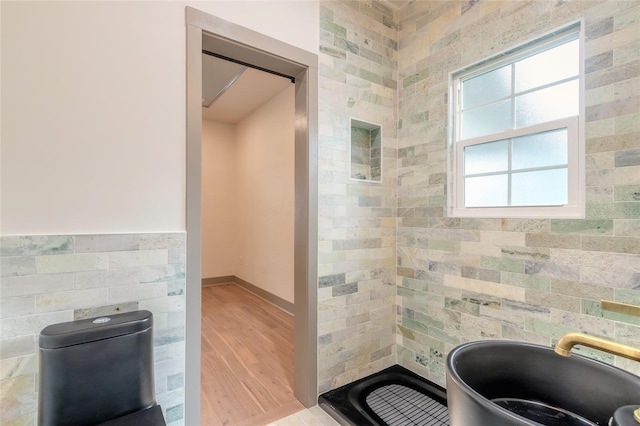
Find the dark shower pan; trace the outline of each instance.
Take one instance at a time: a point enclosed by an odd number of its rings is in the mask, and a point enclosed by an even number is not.
[[[395,365],[372,375],[328,392],[320,395],[318,402],[321,408],[329,414],[342,425],[405,426],[409,425],[430,426],[448,426],[449,422],[445,389],[421,377],[401,366]]]

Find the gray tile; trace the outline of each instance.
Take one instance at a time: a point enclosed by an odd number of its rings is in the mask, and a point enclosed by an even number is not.
[[[587,74],[594,71],[598,71],[613,66],[613,51],[608,51],[592,57],[586,59],[585,64],[585,71]]]
[[[36,351],[36,334],[30,334],[23,336],[0,340],[0,359],[5,359],[17,357],[35,353]]]
[[[615,167],[622,167],[635,166],[640,165],[640,149],[630,149],[632,150],[619,151],[615,153]],[[640,101],[637,106],[636,110],[640,110]]]
[[[72,236],[64,236],[46,235],[44,236],[4,236],[0,237],[0,256],[4,257],[9,256],[29,256],[49,254],[62,254],[73,253],[74,249],[74,241]]]
[[[345,283],[345,275],[343,272],[342,274],[338,274],[326,276],[323,276],[319,278],[319,286],[320,288],[327,287],[332,287],[337,285],[341,285]]]
[[[79,309],[74,309],[74,320],[78,320],[112,315],[136,311],[138,310],[138,301],[118,304],[108,305]]]
[[[612,33],[614,26],[614,17],[607,17],[597,22],[587,25],[585,31],[585,35],[588,42],[592,40]]]
[[[11,277],[31,275],[36,274],[35,256],[16,256],[14,257],[6,257],[0,258],[0,272],[2,277]]]

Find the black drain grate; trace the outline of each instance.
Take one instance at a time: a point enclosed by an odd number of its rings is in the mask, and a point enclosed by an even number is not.
[[[404,426],[408,425],[431,426],[449,426],[449,420],[447,407],[420,392],[406,386],[395,384],[391,384],[379,388],[371,392],[366,398],[366,403],[384,422],[390,426]]]

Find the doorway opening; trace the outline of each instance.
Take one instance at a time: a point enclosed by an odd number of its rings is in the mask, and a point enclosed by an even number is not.
[[[305,408],[293,393],[294,226],[294,143],[295,93],[294,79],[259,70],[203,51],[202,154],[202,274],[201,423],[209,425],[239,424],[246,422],[265,424]]]
[[[295,78],[294,200],[294,395],[305,407],[317,404],[317,134],[318,62],[317,55],[223,20],[187,6],[186,11],[187,35],[187,127],[186,226],[187,230],[186,293],[186,325],[185,424],[200,424],[201,301],[202,241],[202,183],[202,55],[202,51],[213,52],[219,55]]]

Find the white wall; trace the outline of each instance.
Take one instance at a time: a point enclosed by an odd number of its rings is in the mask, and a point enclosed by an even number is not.
[[[318,1],[294,2],[262,1],[125,2],[0,2],[1,12],[1,196],[0,233],[5,234],[65,234],[166,231],[185,230],[185,8],[187,4],[309,51],[317,52],[319,12]]]
[[[293,271],[294,239],[294,146],[295,86],[291,85],[266,104],[236,125],[237,155],[237,176],[239,203],[239,254],[242,259],[239,271],[234,275],[290,302],[294,301]]]
[[[236,180],[236,152],[235,129],[234,125],[207,120],[203,120],[202,133],[202,278],[208,278],[235,275],[239,268],[238,239],[238,210]]]

